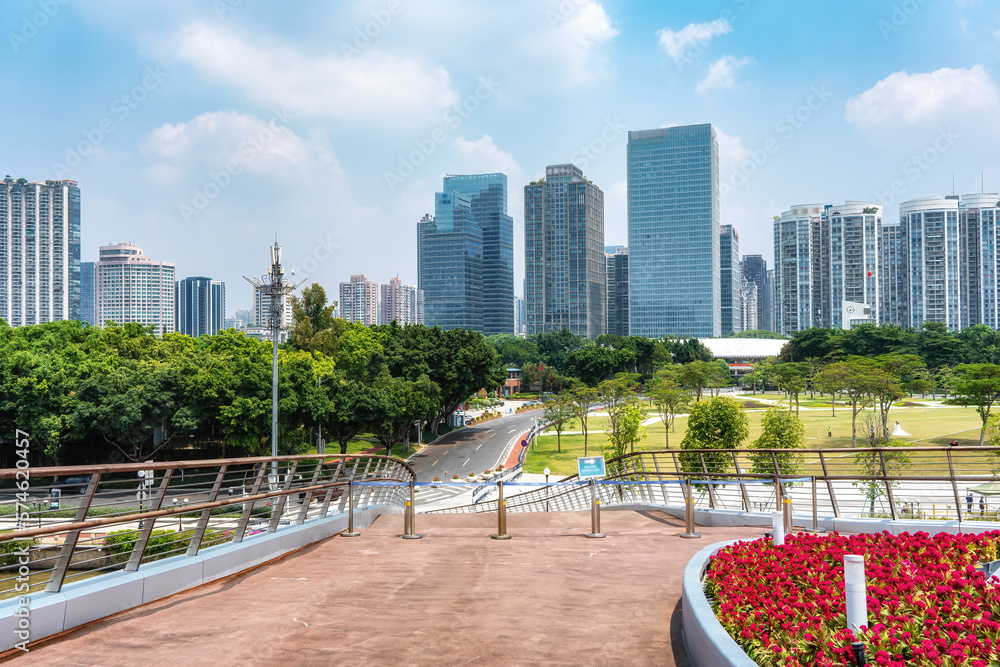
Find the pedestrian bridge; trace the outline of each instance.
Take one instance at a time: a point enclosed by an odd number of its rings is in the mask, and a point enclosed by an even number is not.
[[[214,651],[229,647],[215,662],[277,663],[283,651],[302,645],[306,663],[337,659],[357,664],[393,663],[403,644],[417,652],[403,663],[494,661],[606,664],[612,657],[594,639],[598,627],[632,644],[635,665],[655,662],[650,651],[677,655],[679,580],[685,563],[706,541],[679,539],[689,531],[681,517],[697,520],[701,534],[710,540],[759,537],[776,509],[787,506],[793,525],[856,532],[872,530],[983,530],[991,508],[980,517],[961,492],[996,479],[983,473],[996,448],[909,449],[914,475],[899,475],[900,469],[864,467],[858,452],[803,452],[794,477],[774,454],[774,469],[753,473],[752,452],[731,453],[731,465],[715,451],[645,452],[608,461],[609,477],[593,485],[572,479],[515,492],[514,484],[500,491],[508,496],[426,515],[413,512],[414,474],[405,462],[380,456],[308,456],[30,470],[33,478],[90,475],[82,494],[55,499],[30,483],[7,514],[0,588],[9,597],[0,603],[0,646],[19,655],[18,643],[48,664],[84,651],[106,664],[109,646],[124,665],[179,641],[190,654],[164,653],[176,664],[207,664]],[[605,540],[589,540],[599,508],[627,510],[604,515]],[[564,641],[577,640],[590,653],[582,660]],[[0,471],[0,479],[17,479],[15,469]],[[83,627],[54,643],[45,639]],[[870,461],[883,461],[878,450],[869,450]],[[516,539],[502,542],[487,538],[506,534]]]

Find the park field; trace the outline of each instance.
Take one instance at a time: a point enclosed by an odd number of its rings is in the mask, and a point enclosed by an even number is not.
[[[974,407],[942,406],[926,400],[927,407],[895,407],[890,410],[889,422],[899,421],[901,426],[912,437],[892,439],[894,444],[908,443],[914,446],[945,446],[955,439],[961,445],[978,445],[981,421]],[[525,461],[525,472],[540,473],[548,466],[553,474],[570,475],[576,473],[576,458],[584,455],[584,440],[577,421],[565,428],[561,441],[561,452],[557,451],[557,438],[553,431],[546,431],[531,448]],[[828,402],[824,408],[800,409],[799,416],[805,427],[805,447],[811,449],[851,448],[851,407],[836,406],[836,416],[832,415]],[[645,427],[647,436],[636,445],[636,450],[678,449],[686,431],[687,416],[677,417],[667,445],[665,428],[653,410],[646,415],[658,421]],[[601,445],[607,445],[608,437],[603,431],[608,420],[599,413],[588,420],[588,455],[599,455]],[[761,433],[761,422],[765,409],[747,409],[751,434],[741,446],[749,449]],[[945,453],[921,459],[921,464],[939,462],[945,464]],[[964,470],[960,464],[955,468],[958,473],[983,474],[978,470]],[[872,413],[869,409],[858,414],[859,427],[865,415]],[[736,398],[741,401],[751,401],[753,396]],[[807,475],[813,467],[807,459]],[[778,395],[767,395],[767,400],[775,400]],[[859,429],[859,446],[864,444]]]

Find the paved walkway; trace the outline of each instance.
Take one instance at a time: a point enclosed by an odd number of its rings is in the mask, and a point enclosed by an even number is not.
[[[702,539],[681,540],[682,522],[658,512],[607,511],[601,516],[606,539],[584,539],[589,529],[589,513],[508,514],[509,541],[495,541],[487,536],[496,531],[495,515],[417,515],[417,527],[424,540],[401,540],[402,516],[383,516],[359,538],[335,537],[254,571],[162,600],[94,624],[12,660],[15,665],[186,666],[209,665],[601,665],[688,665],[679,635],[682,570],[691,556],[706,545],[726,539],[761,537],[762,528],[701,528]]]

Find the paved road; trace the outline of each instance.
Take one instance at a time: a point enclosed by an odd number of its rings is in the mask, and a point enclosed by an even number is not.
[[[495,468],[510,441],[530,429],[539,414],[537,410],[506,415],[501,418],[478,425],[459,429],[443,437],[412,458],[410,462],[416,472],[418,481],[431,481],[436,475],[444,481],[446,471],[448,476],[457,474],[464,478],[468,472],[480,473],[489,468]]]

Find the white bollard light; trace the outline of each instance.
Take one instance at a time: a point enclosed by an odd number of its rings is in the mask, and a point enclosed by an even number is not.
[[[780,546],[784,545],[784,540],[785,536],[784,529],[784,516],[783,512],[772,512],[772,533],[774,546]]]
[[[844,566],[847,626],[854,633],[855,637],[860,637],[860,627],[868,625],[866,597],[866,587],[864,563],[864,557],[859,555],[844,555]]]

